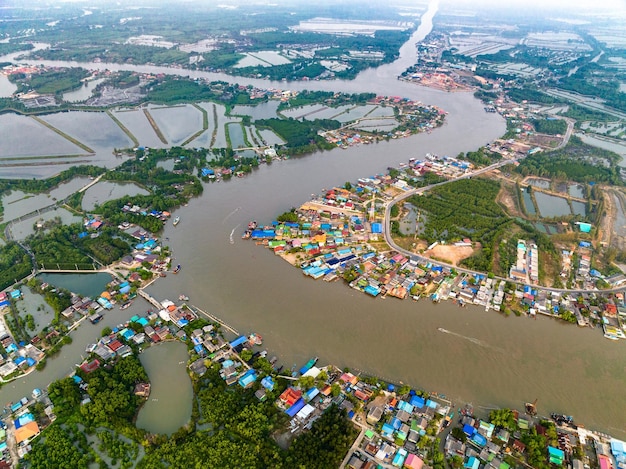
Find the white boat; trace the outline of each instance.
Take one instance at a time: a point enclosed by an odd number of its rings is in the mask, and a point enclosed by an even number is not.
[[[173,221],[173,226],[176,226],[180,221],[180,217],[177,216]]]

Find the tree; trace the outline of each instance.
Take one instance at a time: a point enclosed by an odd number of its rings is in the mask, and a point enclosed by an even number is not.
[[[467,436],[460,427],[454,427],[451,432],[452,436],[458,440],[462,442],[464,442],[467,440]]]
[[[494,410],[490,412],[489,417],[490,422],[496,426],[506,429],[510,431],[515,431],[516,427],[515,419],[513,413],[510,409],[500,409]]]

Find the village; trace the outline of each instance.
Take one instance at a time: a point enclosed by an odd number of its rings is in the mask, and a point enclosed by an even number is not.
[[[619,288],[626,280],[622,273],[606,277],[589,267],[593,248],[590,242],[581,241],[574,251],[562,251],[562,277],[573,275],[584,289],[571,291],[566,289],[544,288],[538,284],[538,246],[531,240],[517,239],[516,261],[511,264],[507,277],[496,278],[493,274],[470,271],[447,259],[460,260],[472,253],[476,243],[467,237],[452,243],[436,242],[409,255],[389,250],[384,242],[384,211],[395,197],[412,189],[417,178],[429,173],[449,180],[472,174],[473,164],[453,158],[430,155],[422,161],[411,160],[397,168],[392,168],[388,174],[359,179],[355,184],[331,189],[305,203],[288,217],[263,227],[250,226],[243,236],[264,245],[300,269],[305,276],[326,281],[345,280],[349,286],[373,297],[390,297],[415,300],[428,299],[435,301],[450,300],[462,307],[471,304],[496,311],[534,316],[539,314],[576,323],[580,326],[602,327],[605,337],[614,340],[625,338],[626,310],[623,292],[603,292],[594,285],[600,277],[610,290]],[[586,223],[575,223],[571,230],[589,231],[590,225]],[[574,253],[578,263],[572,265]]]
[[[82,395],[81,407],[90,403],[86,378],[98,368],[115,366],[116,362],[132,354],[140,354],[145,348],[163,341],[182,341],[188,345],[190,355],[188,369],[191,376],[200,378],[213,366],[227,385],[252,390],[257,400],[264,401],[270,395],[278,395],[274,405],[289,418],[284,438],[289,439],[310,428],[332,404],[344,410],[360,433],[340,466],[349,469],[390,468],[420,469],[446,459],[453,467],[506,469],[545,460],[557,467],[583,468],[593,464],[603,468],[619,468],[626,462],[626,443],[575,424],[572,417],[553,413],[550,418],[537,416],[536,403],[526,403],[524,411],[502,409],[476,415],[471,404],[458,406],[442,395],[412,389],[404,384],[395,385],[380,379],[332,366],[318,367],[316,356],[299,369],[284,370],[275,357],[267,360],[267,351],[258,351],[263,339],[255,333],[230,340],[224,339],[225,325],[199,317],[189,306],[164,300],[160,311],[133,316],[128,322],[104,331],[101,339],[87,348],[88,357],[70,376]],[[31,450],[31,442],[56,419],[54,407],[45,390],[35,389],[32,394],[5,408],[0,438],[0,448],[7,468],[11,457],[20,459]],[[140,382],[135,385],[134,394],[144,400],[150,397],[150,383]],[[545,439],[547,447],[540,446]]]

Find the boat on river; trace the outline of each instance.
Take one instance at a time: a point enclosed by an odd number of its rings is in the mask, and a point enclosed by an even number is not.
[[[124,310],[131,306],[132,302],[133,301],[128,301],[124,303],[120,306],[121,311],[122,310]]]
[[[251,345],[262,345],[263,341],[262,340],[261,334],[260,336],[259,334],[252,332],[248,338],[250,346]]]
[[[301,375],[303,375],[313,367],[316,363],[318,359],[318,357],[314,357],[305,364],[299,371]]]
[[[173,226],[177,226],[178,225],[180,221],[180,217],[178,215],[173,221]]]
[[[182,301],[189,301],[189,297],[183,294],[182,294],[180,295],[179,296],[179,300]]]
[[[561,414],[553,413],[552,412],[551,417],[557,424],[564,425],[564,424],[573,425],[574,421],[573,417]]]
[[[103,316],[99,314],[97,314],[90,316],[89,319],[92,324],[97,324],[103,317]]]
[[[181,268],[181,266],[179,263],[174,270],[173,273],[174,274],[178,274]]]

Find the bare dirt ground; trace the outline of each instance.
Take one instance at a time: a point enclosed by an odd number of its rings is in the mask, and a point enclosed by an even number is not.
[[[429,257],[442,260],[454,265],[458,265],[459,262],[471,256],[478,249],[468,246],[438,245],[430,250],[423,253],[423,257]]]
[[[499,193],[496,199],[497,203],[504,207],[505,210],[509,216],[516,217],[524,218],[523,214],[519,210],[517,201],[515,199],[514,191],[516,191],[515,187],[508,183],[508,180],[503,178],[502,180],[503,182]]]

